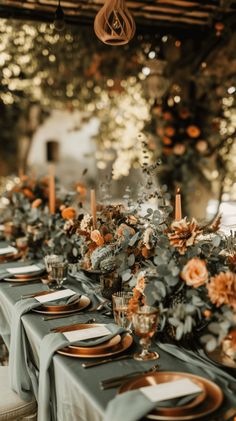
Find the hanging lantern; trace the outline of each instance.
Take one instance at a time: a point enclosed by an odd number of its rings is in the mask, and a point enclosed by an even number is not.
[[[60,4],[60,0],[59,0],[57,8],[55,12],[54,20],[53,25],[54,23],[54,28],[58,31],[63,31],[65,27],[65,23],[64,14],[63,10]]]
[[[98,13],[95,18],[94,25],[94,30],[97,36],[103,43],[111,45],[120,45],[127,44],[133,37],[135,33],[136,26],[134,20],[127,7],[124,0],[106,0],[105,4]]]

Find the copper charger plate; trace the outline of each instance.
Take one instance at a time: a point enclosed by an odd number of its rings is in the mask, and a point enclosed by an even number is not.
[[[9,253],[2,255],[0,255],[0,263],[7,262],[5,263],[17,260],[21,258],[22,254],[22,252],[18,251],[15,252]]]
[[[208,352],[206,350],[206,355],[213,361],[225,367],[236,369],[236,361],[231,358],[224,353],[221,347],[222,346],[218,346],[214,351]]]
[[[43,314],[55,315],[60,314],[68,314],[80,311],[88,307],[91,301],[90,301],[89,297],[83,295],[74,302],[70,304],[61,304],[57,305],[49,304],[43,304],[39,307],[35,309],[32,310],[32,311]],[[50,293],[47,291],[43,293],[39,295],[44,295]]]
[[[215,411],[221,404],[223,400],[223,394],[220,388],[214,383],[202,377],[186,373],[176,372],[159,372],[157,373],[151,373],[131,379],[123,384],[119,389],[117,393],[122,393],[143,387],[167,382],[185,378],[188,378],[195,382],[203,387],[205,398],[198,404],[191,407],[184,406],[177,408],[157,408],[153,410],[144,418],[147,420],[168,421],[166,420],[180,421],[193,420],[207,415]],[[172,412],[177,409],[177,412]]]
[[[26,280],[39,277],[39,275],[43,274],[45,272],[45,268],[41,268],[43,269],[39,269],[39,270],[27,273],[23,274],[25,273],[17,274],[13,274],[13,276],[15,279]]]
[[[109,340],[93,347],[81,347],[74,345],[70,345],[69,347],[72,351],[73,352],[77,353],[78,351],[83,354],[91,353],[95,354],[98,352],[104,352],[104,350],[108,351],[112,351],[114,347],[115,346],[120,343],[122,338],[120,334],[118,334]],[[95,327],[104,326],[104,324],[98,324],[93,323],[93,324],[89,323],[83,324],[84,323],[80,323],[72,326],[63,327],[57,329],[57,332],[63,332],[76,330],[93,328]]]
[[[38,280],[40,279],[40,276],[38,275],[33,275],[30,277],[24,278],[26,277],[20,278],[16,278],[15,276],[11,277],[12,276],[9,272],[9,277],[6,277],[2,280],[7,281],[19,283],[23,282],[22,283]]]
[[[116,335],[113,339],[117,336],[120,336],[120,338],[116,339],[117,344],[111,344],[111,340],[103,343],[98,346],[93,347],[89,347],[69,346],[57,351],[59,354],[72,357],[79,358],[94,358],[107,357],[115,355],[121,353],[126,350],[131,346],[133,342],[133,338],[130,333],[126,333],[121,336],[120,335]],[[92,324],[88,325],[80,325],[82,326],[91,327],[100,326],[97,324]]]

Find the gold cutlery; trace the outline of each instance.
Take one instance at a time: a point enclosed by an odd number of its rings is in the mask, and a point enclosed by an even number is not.
[[[159,365],[157,364],[148,369],[143,371],[136,371],[120,376],[114,377],[100,381],[100,385],[101,389],[105,390],[111,388],[119,386],[121,383],[129,379],[130,378],[140,375],[143,375],[152,372],[156,371],[159,367]]]

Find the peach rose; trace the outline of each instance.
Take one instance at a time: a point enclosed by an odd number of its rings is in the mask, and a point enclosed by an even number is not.
[[[67,207],[62,210],[61,215],[63,219],[74,219],[76,216],[76,210],[72,207]]]
[[[38,208],[42,203],[42,199],[38,198],[39,199],[35,199],[32,203],[31,207],[34,208]]]
[[[196,257],[191,259],[187,263],[184,267],[180,275],[182,279],[186,282],[187,285],[193,287],[193,288],[197,288],[205,284],[208,278],[208,273],[205,261],[202,260]]]
[[[105,245],[104,244],[104,239],[103,237],[98,230],[93,230],[91,233],[91,239],[99,246]]]
[[[196,145],[196,149],[201,153],[203,153],[207,151],[208,147],[208,145],[206,141],[204,140],[199,140]]]

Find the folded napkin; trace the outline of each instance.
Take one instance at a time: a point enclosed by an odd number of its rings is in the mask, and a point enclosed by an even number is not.
[[[70,276],[74,278],[79,284],[80,282],[80,289],[82,289],[85,293],[89,295],[92,301],[92,305],[95,306],[99,303],[104,301],[104,297],[99,293],[100,289],[100,288],[99,284],[94,281],[93,281],[87,276],[86,276],[84,272],[80,271],[74,274],[70,274]],[[109,310],[110,310],[109,303],[106,303],[103,308]]]
[[[33,394],[32,385],[32,380],[35,385],[37,380],[36,377],[35,379],[36,374],[30,370],[27,358],[28,351],[27,346],[26,338],[23,326],[21,322],[21,317],[26,313],[35,308],[39,307],[41,304],[33,298],[28,298],[30,299],[21,300],[16,303],[12,312],[11,329],[10,351],[9,358],[9,362],[10,384],[11,388],[20,396],[20,398],[27,401],[31,399]]]
[[[178,398],[175,398],[163,401],[153,402],[149,399],[138,389],[126,392],[122,394],[118,395],[112,400],[108,404],[105,415],[104,421],[136,421],[140,419],[144,416],[148,414],[152,409],[159,407],[173,407],[185,405],[193,400],[199,394],[194,394]]]
[[[21,322],[21,317],[28,312],[42,305],[41,303],[34,298],[27,298],[29,299],[19,300],[15,305],[12,313],[11,330],[10,350],[9,361],[10,383],[12,389],[24,400],[30,400],[32,396],[32,392],[37,393],[37,376],[34,368],[29,366],[28,355],[27,342],[24,331],[24,328]],[[68,297],[65,297],[63,302],[67,303]],[[53,301],[55,305],[58,301]],[[62,298],[61,297],[60,302],[62,302]],[[33,391],[32,388],[32,383],[33,385]]]
[[[5,278],[13,277],[13,274],[9,273],[9,272],[7,269],[28,267],[29,266],[33,265],[37,265],[39,267],[39,271],[45,268],[45,266],[43,262],[37,262],[27,261],[21,262],[17,261],[19,262],[12,262],[1,264],[0,265],[0,280],[2,280]],[[28,272],[27,275],[33,274],[32,272]]]
[[[51,419],[56,421],[56,410],[55,399],[53,399],[52,389],[50,383],[50,378],[49,369],[53,355],[56,351],[64,347],[74,344],[87,347],[91,346],[95,346],[100,344],[112,338],[118,334],[123,334],[127,330],[121,328],[114,324],[107,324],[106,327],[111,333],[109,335],[84,341],[77,341],[69,342],[66,338],[62,333],[51,333],[45,336],[42,341],[40,349],[40,363],[39,378],[38,401],[38,421],[50,421]]]
[[[139,420],[144,416],[148,414],[152,409],[156,408],[157,404],[148,399],[138,388],[137,390],[131,391],[126,392],[117,396],[109,402],[105,414],[104,421],[135,421]]]

